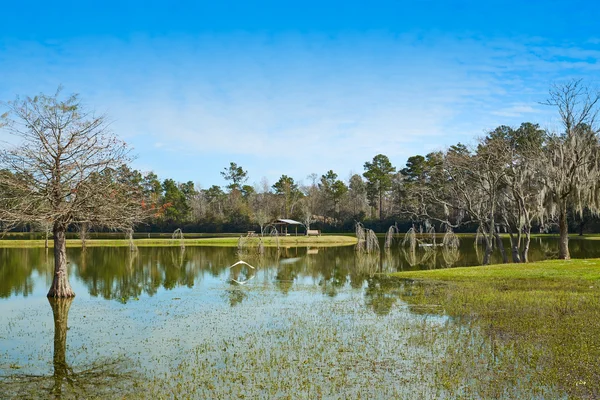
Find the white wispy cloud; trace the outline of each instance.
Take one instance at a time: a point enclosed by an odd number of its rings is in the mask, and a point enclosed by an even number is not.
[[[148,38],[138,37],[125,41],[110,38],[41,45],[32,43],[5,44],[0,56],[0,72],[8,83],[0,87],[1,98],[11,98],[15,93],[34,94],[39,91],[52,92],[60,82],[70,91],[80,92],[86,103],[108,113],[113,122],[113,129],[135,147],[139,155],[136,165],[150,167],[160,174],[182,180],[200,180],[206,185],[223,182],[218,172],[232,160],[246,167],[257,182],[263,174],[273,182],[283,173],[302,180],[311,172],[322,173],[331,168],[344,177],[349,170],[361,172],[363,163],[379,153],[387,154],[400,169],[408,156],[444,148],[459,141],[466,142],[499,125],[517,125],[527,119],[544,124],[552,119],[552,110],[539,106],[551,82],[572,76],[589,77],[597,68],[599,55],[592,44],[563,47],[545,44],[543,39],[497,40],[435,36],[391,35],[380,32],[368,34],[349,34],[331,37],[292,33],[275,37],[241,34],[222,36]]]

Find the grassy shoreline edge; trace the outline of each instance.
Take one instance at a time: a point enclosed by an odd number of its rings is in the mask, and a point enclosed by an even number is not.
[[[309,246],[313,247],[346,246],[354,245],[358,242],[355,237],[347,236],[332,236],[291,236],[275,238],[276,237],[255,237],[245,238],[247,246],[257,245],[261,238],[264,246],[269,247],[283,246],[288,247],[302,247]],[[185,239],[183,241],[184,245],[192,247],[209,246],[236,247],[238,244],[239,237],[219,237],[215,238],[207,238]],[[0,248],[43,248],[45,245],[45,241],[36,239],[28,240],[15,239],[11,240],[0,240]],[[181,245],[181,240],[177,239],[133,239],[135,246],[140,247],[176,247]],[[89,239],[85,242],[87,247],[128,247],[130,242],[126,239]],[[81,247],[81,239],[67,239],[67,247]],[[48,247],[53,247],[53,243],[50,239]]]
[[[424,280],[460,281],[477,280],[483,280],[538,279],[567,279],[600,280],[600,259],[573,259],[569,260],[549,260],[519,264],[499,264],[486,266],[464,267],[430,270],[397,272],[389,274],[394,277]]]

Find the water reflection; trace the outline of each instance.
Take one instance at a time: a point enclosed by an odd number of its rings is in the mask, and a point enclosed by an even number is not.
[[[388,315],[399,298],[399,293],[398,280],[390,278],[385,275],[377,275],[372,277],[368,278],[365,293],[365,305],[378,315]]]
[[[407,269],[442,267],[454,261],[458,265],[469,265],[476,257],[472,242],[463,241],[457,253],[444,254],[443,249],[415,249],[416,264],[406,257],[399,246],[373,254],[359,254],[351,247],[311,249],[301,248],[265,249],[264,253],[250,252],[240,255],[235,248],[141,248],[136,253],[123,248],[68,249],[71,280],[79,296],[74,299],[49,300],[54,324],[53,356],[39,348],[51,344],[52,332],[42,328],[50,313],[43,297],[52,278],[52,257],[46,258],[44,249],[0,249],[0,292],[3,297],[22,297],[1,302],[0,315],[0,336],[0,353],[7,361],[1,366],[6,377],[17,370],[38,375],[0,378],[0,387],[6,397],[33,398],[46,397],[105,398],[128,397],[127,387],[131,382],[124,363],[115,357],[129,357],[138,374],[146,372],[153,376],[177,370],[185,356],[196,354],[198,365],[192,364],[175,378],[165,375],[165,382],[190,383],[196,388],[224,377],[223,368],[228,368],[233,380],[223,380],[219,389],[226,390],[234,383],[246,387],[248,371],[262,374],[256,378],[278,383],[304,366],[304,375],[314,379],[315,388],[325,387],[330,376],[336,377],[335,390],[350,387],[359,379],[367,379],[363,388],[382,375],[381,391],[364,395],[369,398],[404,398],[386,391],[404,385],[398,378],[413,370],[404,364],[407,346],[397,344],[403,340],[411,346],[426,345],[427,358],[414,377],[418,385],[424,376],[433,376],[431,365],[441,365],[439,348],[455,349],[455,344],[474,347],[461,336],[447,336],[441,341],[436,336],[456,333],[438,325],[458,320],[431,316],[442,313],[441,302],[418,301],[421,297],[435,294],[440,288],[432,284],[422,289],[416,284],[395,280],[381,273]],[[572,247],[574,256],[599,256],[599,246],[595,241],[582,242]],[[539,240],[532,251],[532,260],[555,251],[556,242]],[[342,368],[330,375],[322,373],[336,357],[356,369],[347,376]],[[494,369],[495,348],[491,349],[490,371]],[[305,364],[298,361],[297,354],[308,354]],[[341,397],[357,397],[352,388]],[[237,397],[224,391],[220,398]],[[206,398],[182,393],[179,397]],[[69,311],[74,329],[69,331]],[[265,376],[266,367],[272,368],[271,375]],[[254,268],[242,263],[234,265],[242,259]],[[253,370],[248,365],[260,365]]]
[[[73,298],[57,299],[49,297],[48,301],[52,310],[54,327],[52,367],[52,375],[45,375],[19,374],[3,377],[1,397],[13,398],[39,398],[44,397],[56,399],[73,398],[103,397],[103,394],[113,396],[130,392],[129,383],[136,377],[135,373],[126,370],[124,360],[105,357],[92,363],[84,365],[78,365],[75,369],[70,365],[67,359],[68,318]]]
[[[5,298],[13,296],[21,296],[26,297],[33,292],[35,281],[34,274],[42,276],[51,271],[49,263],[48,252],[44,249],[16,249],[0,248],[0,298]]]
[[[54,383],[50,392],[56,397],[62,397],[63,387],[63,383],[66,382],[71,386],[77,381],[74,377],[73,370],[68,365],[66,359],[67,328],[68,314],[73,298],[59,299],[48,298],[49,302],[52,309],[54,322],[54,344],[53,361],[54,373],[53,377]]]
[[[307,248],[266,248],[264,253],[250,252],[239,254],[235,248],[219,247],[188,247],[184,249],[177,247],[143,248],[133,252],[124,247],[107,248],[93,247],[83,251],[79,248],[68,248],[71,280],[79,287],[83,286],[91,296],[125,303],[144,295],[153,296],[160,290],[172,290],[179,287],[192,288],[207,279],[234,280],[252,285],[265,284],[273,285],[283,294],[289,294],[297,283],[309,283],[320,287],[322,293],[328,296],[336,296],[340,288],[348,285],[356,289],[363,287],[374,274],[408,270],[477,265],[480,261],[472,239],[462,238],[459,247],[450,249],[438,246],[407,248],[398,245],[374,254],[358,253],[351,247],[311,249]],[[15,249],[1,248],[0,253],[0,298],[25,297],[31,295],[36,287],[45,290],[52,278],[52,260],[45,249]],[[535,261],[555,256],[558,248],[557,240],[537,238],[531,242],[530,260]],[[570,244],[573,257],[600,257],[600,247],[596,241],[571,240]],[[231,270],[227,268],[242,259],[257,268],[253,271],[242,268]],[[495,255],[493,262],[500,262],[499,255]],[[243,297],[238,294],[236,302],[242,301]]]

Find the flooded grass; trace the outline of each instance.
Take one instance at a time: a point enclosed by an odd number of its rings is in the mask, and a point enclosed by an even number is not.
[[[127,250],[95,248],[84,253],[74,248],[70,254],[72,281],[78,297],[61,303],[50,303],[44,296],[52,271],[42,250],[26,249],[2,250],[28,261],[16,278],[20,290],[4,289],[9,297],[0,301],[0,398],[210,398],[353,399],[406,398],[441,399],[454,398],[535,399],[598,398],[600,349],[594,342],[600,333],[600,260],[590,260],[408,272],[393,276],[377,274],[384,259],[361,259],[351,248],[323,249],[316,253],[294,249],[287,254],[268,249],[265,254],[245,259],[256,269],[240,265],[228,268],[240,259],[235,249],[141,249],[133,257]]]
[[[212,398],[399,398],[414,394],[429,398],[437,394],[432,380],[419,366],[426,366],[434,360],[426,349],[409,345],[410,332],[423,326],[400,309],[385,318],[379,317],[363,307],[357,299],[351,297],[341,301],[308,303],[295,301],[277,309],[257,307],[237,315],[236,322],[251,329],[216,330],[214,336],[206,339],[188,356],[175,362],[175,367],[162,376],[154,377],[149,386],[150,396],[160,398],[173,394],[177,397]],[[435,329],[443,324],[440,319],[425,322],[428,328]],[[256,317],[265,313],[269,314],[266,319]]]
[[[253,286],[221,286],[186,294],[180,293],[123,304],[115,302],[98,307],[98,302],[74,300],[70,311],[67,348],[57,349],[54,341],[54,361],[62,351],[71,371],[60,376],[60,392],[63,398],[76,398],[90,390],[83,378],[93,365],[115,365],[115,369],[104,369],[104,380],[96,379],[97,391],[90,394],[102,397],[114,386],[116,394],[123,395],[122,383],[126,381],[131,390],[124,393],[127,398],[401,398],[415,393],[425,398],[436,398],[440,392],[429,372],[439,353],[435,340],[430,347],[417,345],[415,339],[445,328],[447,319],[414,316],[404,307],[392,307],[387,315],[379,315],[366,306],[361,292],[343,287],[335,298],[324,296],[320,287],[311,284],[299,285],[286,296],[268,286],[258,284]],[[52,390],[56,390],[57,365],[51,362],[52,329],[48,314],[41,318],[41,332],[30,331],[22,321],[29,311],[22,310],[8,318],[10,327],[1,334],[21,338],[11,351],[14,363],[28,373],[9,371],[1,380],[7,397],[25,398]],[[242,302],[230,302],[240,293],[244,294]],[[30,346],[36,341],[44,344],[35,351]],[[126,359],[127,363],[112,363],[113,359]]]
[[[597,340],[600,335],[600,260],[572,260],[568,261],[550,261],[525,265],[500,266],[452,269],[448,270],[400,273],[396,276],[418,278],[418,281],[403,281],[401,297],[417,310],[451,316],[459,325],[472,328],[485,337],[493,352],[507,369],[493,368],[493,386],[500,390],[511,384],[510,380],[517,376],[509,367],[521,366],[530,371],[531,388],[554,388],[569,398],[600,398],[600,345]],[[448,362],[436,365],[436,373],[446,378],[459,393],[467,386],[466,376],[486,377],[487,362],[478,366],[470,373],[465,365],[460,362],[464,357],[453,352],[447,355]],[[477,359],[477,355],[482,353],[472,346],[458,346],[464,351]]]

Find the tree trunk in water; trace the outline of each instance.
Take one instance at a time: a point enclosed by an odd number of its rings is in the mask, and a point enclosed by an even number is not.
[[[86,250],[87,238],[88,227],[87,223],[82,223],[80,227],[80,235],[82,246],[82,250],[84,251]]]
[[[508,257],[505,250],[503,243],[500,236],[496,231],[494,234],[496,240],[497,246],[501,253],[503,261],[503,263],[508,263]]]
[[[568,245],[568,227],[567,216],[566,203],[564,203],[560,206],[559,223],[560,234],[559,247],[559,259],[563,259],[565,260],[570,259],[570,255]]]
[[[53,356],[54,376],[54,384],[51,392],[60,399],[65,381],[69,382],[70,378],[70,371],[66,361],[66,354],[67,326],[68,314],[73,298],[62,298],[62,299],[48,298],[53,312],[54,322],[54,352]]]
[[[54,275],[52,285],[46,297],[63,298],[74,297],[75,295],[68,280],[66,250],[66,240],[65,236],[66,228],[63,224],[55,223],[53,230],[54,239]]]
[[[514,263],[520,263],[521,261],[519,251],[519,243],[520,241],[518,237],[515,237],[511,232],[510,234],[511,249],[512,261]]]
[[[528,227],[526,233],[524,245],[522,253],[522,262],[527,264],[528,260],[528,253],[530,245],[531,237],[530,227]]]
[[[493,249],[492,243],[490,239],[487,235],[484,238],[486,247],[485,250],[482,264],[485,265],[489,265]]]

